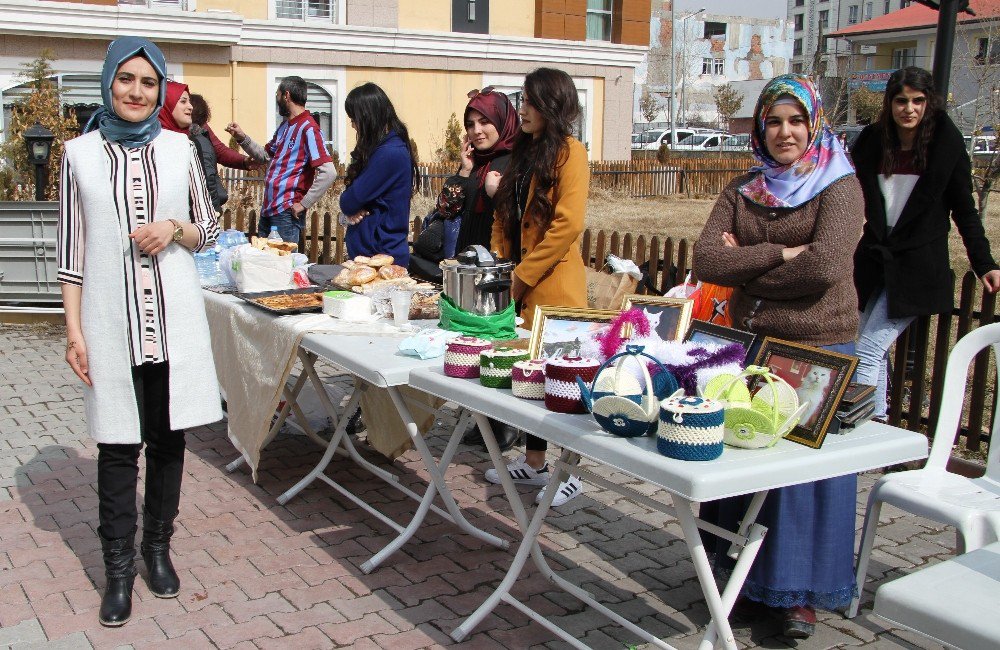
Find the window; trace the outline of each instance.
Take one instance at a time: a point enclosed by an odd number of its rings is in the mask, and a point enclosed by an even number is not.
[[[321,130],[323,139],[328,152],[332,152],[336,146],[337,139],[335,129],[333,97],[325,89],[315,83],[307,82],[307,96],[306,107],[318,124]],[[276,113],[276,127],[281,124],[283,118]]]
[[[893,50],[892,57],[892,67],[897,69],[909,66],[915,65],[915,48],[902,48]]]
[[[900,9],[906,8],[910,6],[912,4],[911,0],[900,0]]]
[[[703,60],[702,72],[700,73],[703,75],[711,75],[712,73],[714,59],[710,57],[704,57]]]
[[[794,16],[794,29],[797,31],[802,31],[804,28],[804,14],[798,14]]]
[[[119,5],[143,6],[151,8],[158,7],[179,10],[187,10],[187,0],[118,0]]]
[[[978,38],[978,51],[975,57],[976,64],[983,65],[992,65],[1000,63],[1000,39]]]
[[[827,30],[829,26],[829,10],[823,10],[818,12],[819,25],[822,30]]]
[[[804,68],[802,63],[793,63],[791,67],[792,67],[792,72],[799,73],[803,72]]]
[[[612,29],[612,0],[587,0],[586,25],[586,40],[610,41]]]
[[[489,34],[489,0],[452,0],[452,32]]]
[[[64,116],[68,116],[70,111],[74,111],[81,131],[93,113],[104,103],[101,97],[101,84],[100,75],[86,74],[62,74],[51,78],[61,90],[61,101]],[[5,90],[0,95],[2,104],[3,128],[10,123],[13,110],[16,102],[30,93],[31,89],[27,83]]]
[[[793,56],[798,56],[802,55],[803,48],[802,39],[799,38],[794,40],[793,45]]]
[[[723,22],[718,22],[706,21],[704,27],[703,38],[708,39],[717,36],[725,36],[727,32],[727,24]]]
[[[864,20],[867,21],[872,19],[873,15],[873,2],[866,2],[864,6]]]
[[[883,11],[883,15],[886,14],[890,13],[891,9],[890,4],[891,6],[891,0],[885,0],[884,3]]]
[[[803,7],[805,3],[805,0],[795,0],[794,6],[797,7]]]
[[[280,19],[313,20],[319,20],[337,22],[338,18],[338,0],[275,0],[275,16]]]
[[[858,23],[859,13],[859,6],[855,5],[849,7],[848,23],[852,25]]]
[[[724,74],[725,58],[704,57],[703,60],[702,71],[702,75],[720,76]]]

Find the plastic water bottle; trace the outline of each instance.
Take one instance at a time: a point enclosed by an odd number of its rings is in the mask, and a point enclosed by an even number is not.
[[[277,226],[271,226],[270,232],[267,238],[268,242],[284,242],[278,231]]]

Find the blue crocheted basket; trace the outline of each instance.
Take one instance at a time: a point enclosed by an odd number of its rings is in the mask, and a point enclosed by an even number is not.
[[[703,461],[716,459],[723,453],[724,423],[724,411],[721,403],[701,397],[686,397],[679,391],[672,396],[662,401],[660,407],[659,425],[657,431],[657,449],[662,455],[677,459]]]

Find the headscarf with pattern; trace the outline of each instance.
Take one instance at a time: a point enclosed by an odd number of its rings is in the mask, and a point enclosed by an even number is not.
[[[152,141],[162,131],[158,115],[159,108],[164,105],[166,90],[166,61],[161,51],[154,43],[142,37],[126,36],[114,40],[109,46],[103,66],[101,78],[101,90],[103,106],[94,113],[84,129],[84,133],[99,129],[108,141],[116,142],[128,147],[140,147]],[[160,79],[159,95],[156,107],[149,117],[141,122],[131,122],[120,117],[114,112],[111,90],[117,72],[122,63],[136,56],[141,56],[149,62]]]
[[[843,146],[826,123],[820,95],[814,83],[806,75],[788,74],[773,78],[762,91],[755,108],[751,144],[754,155],[761,164],[750,169],[755,177],[739,188],[741,194],[755,203],[768,207],[795,208],[813,199],[834,182],[855,172]],[[791,97],[806,110],[809,126],[809,142],[802,156],[790,164],[781,164],[770,155],[765,144],[766,120],[769,111],[783,98]]]

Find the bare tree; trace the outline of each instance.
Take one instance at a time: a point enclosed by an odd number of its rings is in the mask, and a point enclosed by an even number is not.
[[[731,84],[729,83],[716,87],[713,92],[716,109],[719,115],[720,127],[728,131],[730,122],[733,116],[741,109],[744,102],[744,98],[742,94],[734,88]]]
[[[641,114],[647,123],[653,122],[660,111],[660,107],[659,103],[653,94],[649,92],[648,88],[644,87],[639,102],[639,109]]]
[[[962,102],[953,108],[953,114],[961,129],[971,134],[969,148],[973,163],[972,179],[980,217],[985,218],[990,194],[1000,176],[1000,159],[995,140],[992,146],[979,137],[989,130],[995,135],[1000,127],[1000,19],[990,19],[979,24],[978,29],[966,31],[963,45],[959,47],[959,54],[955,63],[957,68],[972,81],[970,85],[975,94],[971,100]],[[980,149],[976,143],[984,145]]]
[[[855,112],[856,118],[859,123],[864,123],[869,124],[877,120],[882,110],[884,93],[873,91],[866,87],[862,86],[855,91],[851,97],[850,102]]]

